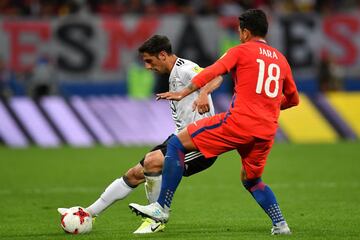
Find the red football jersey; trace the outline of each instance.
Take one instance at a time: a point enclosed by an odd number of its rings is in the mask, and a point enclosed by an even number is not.
[[[192,83],[199,87],[203,86],[216,76],[221,75],[227,72],[231,72],[235,84],[233,100],[229,110],[230,113],[226,121],[234,127],[234,135],[241,134],[249,135],[265,139],[271,139],[275,136],[280,108],[284,109],[298,104],[298,95],[295,83],[291,73],[291,69],[285,57],[276,49],[266,44],[266,41],[251,41],[241,44],[230,49],[216,62],[193,78]]]

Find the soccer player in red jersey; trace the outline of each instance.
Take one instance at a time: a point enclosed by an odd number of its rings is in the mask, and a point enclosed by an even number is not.
[[[261,179],[267,157],[272,147],[278,125],[279,111],[298,105],[299,98],[296,86],[292,76],[291,69],[285,57],[276,49],[268,45],[265,39],[268,29],[268,22],[264,12],[256,9],[250,9],[240,16],[239,36],[242,43],[228,50],[220,59],[193,78],[191,83],[183,90],[179,92],[170,92],[158,94],[159,99],[179,100],[203,86],[216,76],[231,72],[235,83],[234,94],[229,110],[223,113],[194,122],[175,136],[169,141],[163,171],[162,189],[157,202],[146,206],[130,203],[130,207],[136,212],[159,221],[167,221],[169,217],[169,210],[173,195],[182,177],[184,154],[189,151],[198,150],[204,154],[207,158],[219,155],[230,150],[236,149],[240,155],[242,162],[241,177],[243,184],[266,213],[272,221],[272,234],[290,234],[290,230],[281,212],[273,192]]]

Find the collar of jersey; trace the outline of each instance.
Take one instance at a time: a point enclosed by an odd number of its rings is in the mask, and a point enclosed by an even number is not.
[[[267,44],[267,41],[264,39],[259,39],[257,40],[252,40],[250,41],[262,43],[264,44]]]

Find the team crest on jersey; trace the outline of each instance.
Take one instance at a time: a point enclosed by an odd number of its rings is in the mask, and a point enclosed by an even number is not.
[[[198,66],[196,66],[193,68],[191,69],[196,73],[198,73],[202,71],[204,69]]]

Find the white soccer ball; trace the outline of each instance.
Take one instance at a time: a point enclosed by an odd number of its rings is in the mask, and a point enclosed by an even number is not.
[[[66,233],[73,234],[84,234],[90,232],[92,229],[92,216],[85,208],[78,206],[75,207],[67,208],[58,208],[58,211],[61,215],[61,226]]]

